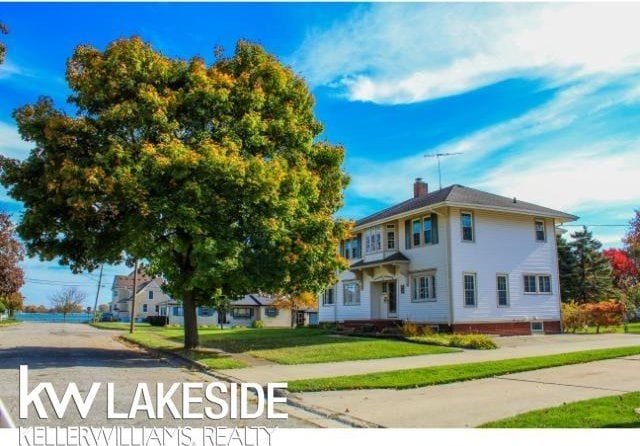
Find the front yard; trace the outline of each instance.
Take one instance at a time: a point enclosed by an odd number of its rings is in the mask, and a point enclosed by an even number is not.
[[[298,328],[232,329],[203,328],[199,330],[201,347],[222,350],[232,356],[216,356],[216,361],[207,360],[211,353],[197,352],[200,362],[209,363],[212,368],[220,368],[239,367],[244,365],[241,358],[227,364],[219,360],[223,357],[228,361],[236,354],[247,354],[253,357],[275,362],[281,364],[302,364],[385,358],[454,352],[459,350],[453,348],[391,339],[377,339],[335,335],[326,330],[318,328]],[[141,326],[138,326],[133,334],[123,334],[124,338],[150,348],[180,352],[183,339],[182,328]],[[112,323],[98,324],[98,328],[127,330],[126,324]]]
[[[484,424],[480,427],[501,428],[617,428],[640,427],[640,416],[635,410],[640,407],[640,392],[635,392],[622,395],[592,399],[566,404],[560,406],[528,412],[517,416]]]

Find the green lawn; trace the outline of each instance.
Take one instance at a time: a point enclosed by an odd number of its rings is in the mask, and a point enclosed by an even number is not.
[[[555,407],[528,412],[514,417],[488,423],[481,426],[495,428],[613,428],[640,427],[640,415],[635,413],[635,409],[640,407],[640,391],[621,395],[586,400]]]
[[[298,380],[289,382],[288,389],[295,392],[334,390],[391,388],[398,389],[420,387],[489,377],[524,371],[588,362],[625,356],[640,354],[640,346],[590,350],[561,354],[461,364],[438,366],[358,375],[313,379]]]
[[[304,328],[227,329],[207,328],[199,330],[200,346],[219,349],[229,353],[246,353],[256,357],[283,364],[317,363],[394,357],[453,352],[458,350],[452,348],[394,340],[363,338],[331,335],[327,330],[315,328]],[[161,328],[148,326],[137,328],[133,335],[125,334],[126,338],[151,348],[164,349],[179,349],[183,341],[183,328]],[[118,326],[108,326],[102,328],[114,328]]]
[[[316,328],[299,328],[295,329],[266,328],[262,329],[201,330],[200,341],[202,346],[217,348],[232,353],[245,353],[282,364],[295,364],[333,362],[418,355],[458,351],[451,348],[406,342],[395,340],[363,338],[331,335],[327,330]],[[168,337],[174,341],[181,340],[181,334]]]
[[[98,322],[94,323],[90,323],[93,327],[101,329],[114,330],[129,330],[130,326],[129,322]],[[141,327],[150,328],[151,326],[147,323],[136,323],[134,328]]]
[[[17,320],[13,319],[5,319],[1,321],[0,322],[0,327],[4,326],[8,326],[18,324],[22,322],[22,321]]]
[[[220,369],[241,368],[246,367],[245,363],[229,355],[219,354],[211,352],[195,351],[185,351],[182,347],[182,343],[173,339],[177,333],[182,334],[182,329],[151,327],[142,327],[131,333],[122,334],[122,337],[139,345],[156,350],[180,354],[191,359],[196,360],[211,369]]]
[[[613,326],[611,327],[600,327],[600,333],[624,333],[624,326]],[[640,322],[632,322],[628,324],[628,334],[640,334]],[[585,329],[576,331],[576,334],[596,334],[596,327],[591,326],[584,330]]]

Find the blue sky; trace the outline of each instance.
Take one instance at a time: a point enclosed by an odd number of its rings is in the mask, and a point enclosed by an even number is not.
[[[626,224],[640,203],[640,32],[635,19],[640,15],[640,4],[289,4],[20,4],[0,3],[0,21],[8,25],[12,34],[3,38],[9,49],[6,65],[0,66],[0,153],[19,158],[25,157],[31,146],[21,141],[11,117],[12,110],[45,94],[64,107],[68,92],[64,79],[65,61],[77,44],[88,43],[102,49],[111,39],[139,35],[169,56],[186,58],[197,55],[211,61],[215,44],[231,51],[239,37],[258,42],[306,79],[317,99],[316,112],[325,127],[323,138],[345,145],[347,153],[345,168],[352,178],[341,215],[356,218],[409,197],[414,177],[422,177],[437,189],[437,163],[422,155],[441,151],[464,153],[443,161],[443,185],[458,183],[577,214],[586,225]],[[27,304],[47,304],[49,296],[59,288],[73,283],[94,297],[98,272],[75,275],[56,263],[25,260]],[[619,246],[625,228],[594,226],[593,233],[607,246]],[[124,267],[106,267],[101,301],[107,301],[113,275],[124,271]],[[0,190],[0,207],[19,218],[20,206]]]

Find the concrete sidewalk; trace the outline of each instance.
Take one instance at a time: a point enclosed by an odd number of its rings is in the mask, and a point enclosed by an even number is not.
[[[496,342],[500,345],[500,349],[480,351],[469,350],[451,353],[341,362],[312,364],[288,365],[273,364],[246,368],[225,370],[225,374],[242,381],[265,384],[271,382],[285,382],[300,379],[360,374],[384,371],[452,364],[488,361],[513,358],[547,355],[578,351],[640,345],[640,335],[628,334],[572,335],[529,336],[497,338]]]
[[[537,409],[560,405],[564,403],[625,393],[640,390],[640,356],[629,357],[520,373],[499,377],[406,390],[393,390],[389,389],[349,391],[315,392],[296,394],[304,403],[387,427],[411,428],[420,427],[471,427]]]

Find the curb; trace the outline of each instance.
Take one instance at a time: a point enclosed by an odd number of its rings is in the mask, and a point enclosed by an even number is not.
[[[315,414],[333,421],[337,421],[354,428],[384,428],[384,426],[373,423],[342,413],[336,412],[317,406],[306,403],[287,390],[275,389],[274,395],[280,397],[285,397],[287,405]],[[116,338],[123,343],[132,345],[145,351],[152,354],[158,355],[162,354],[170,356],[194,367],[203,373],[222,381],[238,384],[245,382],[223,373],[213,371],[201,363],[176,352],[160,349],[153,349],[120,335]],[[265,393],[266,389],[262,386]]]

